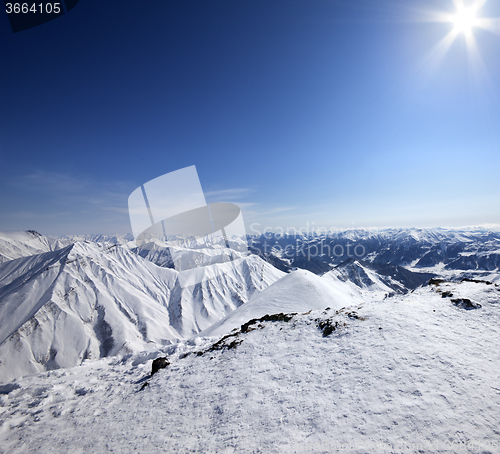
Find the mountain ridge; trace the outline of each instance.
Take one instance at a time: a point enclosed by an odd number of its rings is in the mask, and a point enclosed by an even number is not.
[[[178,271],[160,267],[139,257],[129,250],[115,244],[78,242],[62,249],[22,258],[0,264],[0,273],[4,282],[0,278],[0,335],[0,381],[7,380],[15,376],[53,368],[74,366],[87,359],[145,350],[188,338],[211,325],[248,300],[252,294],[265,288],[284,275],[254,255],[226,264],[223,275],[216,272],[217,264],[206,268],[207,279],[189,288],[181,288],[177,281]]]

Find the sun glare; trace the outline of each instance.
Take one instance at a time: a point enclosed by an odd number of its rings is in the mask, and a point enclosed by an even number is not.
[[[481,33],[475,33],[484,30],[499,33],[500,18],[496,17],[487,18],[482,15],[482,9],[489,0],[449,0],[449,10],[429,12],[427,21],[444,23],[448,26],[443,28],[443,32],[449,30],[427,55],[425,63],[427,70],[435,70],[441,63],[454,44],[457,50],[459,46],[466,49],[467,65],[476,84],[480,87],[491,86],[491,81],[488,75],[488,71],[480,51],[480,43]]]
[[[477,25],[476,10],[473,8],[468,8],[462,7],[458,9],[456,15],[452,19],[454,26],[455,31],[458,33],[463,33],[468,34],[472,31],[473,27]]]

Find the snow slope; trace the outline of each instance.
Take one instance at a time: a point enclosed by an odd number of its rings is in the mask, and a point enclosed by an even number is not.
[[[480,283],[462,282],[427,286],[408,294],[348,308],[349,312],[317,310],[305,315],[296,315],[288,322],[262,322],[260,327],[232,337],[241,342],[234,348],[211,349],[215,338],[200,338],[165,347],[154,354],[135,354],[123,359],[108,358],[72,369],[53,371],[19,379],[0,388],[0,444],[5,453],[108,453],[112,452],[221,453],[394,453],[500,453],[499,413],[500,399],[500,379],[497,367],[500,361],[500,287]],[[441,296],[445,288],[459,297],[469,297],[482,304],[480,309],[464,310]],[[171,365],[150,377],[151,360],[157,356],[168,356]],[[318,325],[327,320],[338,322],[338,328],[325,338]]]
[[[129,233],[130,234],[117,234],[113,235],[97,234],[75,235],[67,235],[56,237],[54,238],[65,244],[70,244],[78,242],[88,242],[95,243],[99,242],[104,243],[111,243],[123,246],[124,247],[132,248],[135,247],[135,243],[133,240],[133,235]]]
[[[254,292],[262,290],[284,275],[257,257],[246,257],[233,262],[207,267],[204,271],[206,279],[198,285],[181,288],[177,280],[178,274],[175,270],[159,267],[114,243],[74,243],[64,249],[5,262],[0,265],[0,382],[25,374],[80,364],[84,360],[155,348],[195,334],[208,327],[247,301]],[[225,275],[218,272],[220,266],[224,266]]]
[[[218,238],[210,239],[204,238],[193,241],[188,245],[176,246],[174,242],[168,243],[158,239],[150,243],[132,249],[134,253],[160,266],[174,268],[178,270],[185,270],[212,265],[218,263],[228,262],[247,255],[245,245],[241,240],[231,239],[238,246],[240,251],[222,246]]]
[[[332,279],[323,279],[305,270],[296,270],[281,279],[263,291],[253,296],[249,302],[232,312],[219,322],[199,334],[199,336],[214,336],[226,334],[250,320],[260,318],[267,314],[306,312],[310,310],[323,309],[327,307],[338,309],[361,302],[361,296],[355,287],[351,284]]]
[[[63,244],[59,241],[54,239],[50,239],[34,231],[13,231],[15,232],[0,231],[0,263],[18,258],[55,250],[63,246]]]
[[[428,283],[431,278],[436,277],[435,273],[424,273],[411,271],[403,267],[386,264],[371,263],[363,262],[358,260],[350,259],[324,275],[323,278],[328,279],[332,278],[351,283],[356,285],[360,290],[365,298],[382,298],[393,293],[406,293]]]

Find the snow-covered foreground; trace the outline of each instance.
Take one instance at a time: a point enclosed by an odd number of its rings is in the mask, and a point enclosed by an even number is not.
[[[463,282],[427,286],[405,295],[357,304],[340,311],[334,308],[296,315],[290,321],[263,321],[252,324],[242,333],[235,332],[209,352],[217,338],[196,338],[166,347],[155,354],[133,354],[124,358],[107,358],[70,369],[62,369],[17,379],[1,388],[0,452],[7,453],[106,453],[110,452],[173,453],[323,453],[328,452],[387,453],[495,453],[500,452],[500,353],[500,288],[482,283]],[[481,308],[468,310],[452,302],[452,297],[442,297],[443,292],[453,292],[453,299],[468,298],[481,304]],[[171,364],[150,377],[152,358],[166,355]],[[336,327],[327,337],[325,326]],[[311,301],[303,301],[305,309]]]

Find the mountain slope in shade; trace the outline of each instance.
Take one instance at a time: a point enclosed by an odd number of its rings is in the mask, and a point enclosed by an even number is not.
[[[353,257],[368,262],[425,268],[441,264],[447,265],[448,269],[494,271],[500,268],[500,229],[492,226],[488,228],[420,229],[361,229],[317,234],[313,233],[292,235],[266,234],[252,237],[250,244],[252,251],[256,251],[271,262],[276,261],[285,269],[297,266],[321,274],[327,271],[326,267],[338,265]],[[318,261],[324,262],[322,266],[318,266]]]
[[[76,243],[60,250],[0,263],[0,381],[43,370],[74,366],[85,360],[149,349],[191,336],[208,327],[247,301],[254,292],[262,290],[284,275],[253,255],[224,265],[226,274],[217,274],[217,264],[205,270],[206,280],[191,287],[181,288],[177,281],[178,274],[175,270],[159,267],[116,245],[101,243]]]
[[[343,281],[350,282],[360,288],[376,294],[381,292],[387,294],[394,293],[406,293],[428,283],[431,278],[436,277],[435,273],[414,272],[403,267],[377,263],[369,263],[354,259],[350,259],[336,267],[323,277],[334,276]]]
[[[329,307],[333,309],[339,309],[345,306],[362,303],[361,296],[354,285],[333,279],[323,279],[305,270],[296,270],[281,279],[265,290],[253,296],[249,302],[232,312],[223,319],[206,330],[200,333],[200,336],[210,336],[226,334],[250,320],[260,318],[267,314],[303,312]]]

